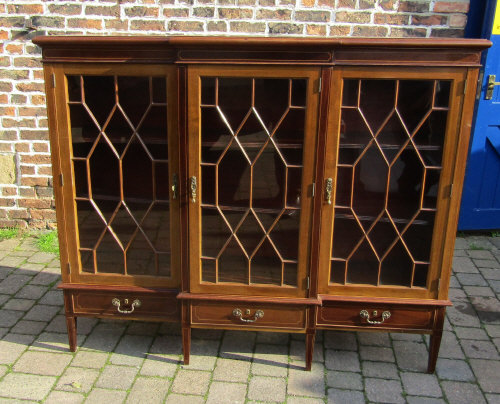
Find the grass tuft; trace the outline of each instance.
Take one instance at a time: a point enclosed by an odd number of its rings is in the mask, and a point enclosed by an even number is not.
[[[59,254],[59,249],[57,232],[54,230],[47,233],[45,233],[39,236],[37,241],[37,245],[40,251],[50,253]]]
[[[18,236],[19,234],[19,229],[17,228],[3,228],[1,229],[0,230],[0,241],[1,241],[14,238]]]

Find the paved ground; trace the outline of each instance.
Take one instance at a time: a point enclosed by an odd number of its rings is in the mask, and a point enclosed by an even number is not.
[[[79,350],[73,354],[68,351],[61,292],[55,289],[59,276],[59,264],[55,255],[39,252],[32,238],[7,240],[0,243],[0,402],[89,403],[217,403],[285,402],[291,404],[321,403],[352,404],[369,402],[422,404],[445,403],[462,404],[500,403],[500,238],[476,237],[457,238],[451,294],[454,307],[449,309],[436,374],[426,375],[427,337],[405,334],[334,332],[319,333],[312,373],[302,371],[304,346],[301,335],[207,331],[193,331],[191,366],[184,367],[180,362],[181,344],[178,327],[166,324],[100,321],[89,319],[79,319]]]

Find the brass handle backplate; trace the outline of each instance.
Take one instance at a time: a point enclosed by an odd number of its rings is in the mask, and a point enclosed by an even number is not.
[[[117,307],[117,311],[120,313],[125,314],[129,314],[133,313],[136,307],[140,307],[142,305],[141,304],[140,300],[136,299],[131,304],[129,309],[122,309],[121,307],[121,303],[120,299],[116,298],[112,298],[112,304]],[[124,299],[124,305],[128,305],[129,304],[129,300],[128,299]]]
[[[360,313],[360,317],[366,319],[366,321],[370,324],[380,324],[385,323],[383,322],[391,317],[391,315],[390,311],[384,311],[381,316],[381,320],[380,321],[376,320],[372,320],[371,321],[369,312],[366,310],[361,310]],[[374,318],[378,316],[378,312],[374,310],[372,314]]]
[[[239,317],[240,321],[248,323],[252,322],[252,323],[257,321],[260,318],[264,317],[264,311],[262,310],[256,310],[256,311],[253,318],[243,318],[243,313],[239,308],[235,308],[232,313],[235,317]],[[249,315],[250,314],[250,310],[246,310],[245,314]]]
[[[191,202],[194,203],[196,202],[197,194],[197,180],[196,176],[192,176],[189,180],[189,185]]]
[[[327,178],[325,182],[325,200],[330,206],[332,203],[332,196],[333,186],[333,182],[332,178]]]
[[[172,177],[172,184],[171,188],[172,192],[172,199],[177,199],[178,193],[178,176],[175,172]]]

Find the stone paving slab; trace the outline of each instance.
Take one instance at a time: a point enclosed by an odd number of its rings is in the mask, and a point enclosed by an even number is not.
[[[500,238],[475,235],[457,238],[450,297],[455,306],[448,309],[436,373],[432,375],[425,374],[428,351],[428,336],[394,333],[318,332],[312,372],[303,372],[304,336],[299,334],[242,332],[214,330],[193,330],[191,365],[183,366],[181,359],[182,349],[179,324],[110,321],[82,318],[78,324],[78,349],[75,354],[68,351],[62,295],[55,287],[60,280],[56,255],[39,252],[31,238],[0,241],[0,402],[59,403],[168,403],[181,404],[216,403],[355,404],[359,403],[464,404],[500,403]]]

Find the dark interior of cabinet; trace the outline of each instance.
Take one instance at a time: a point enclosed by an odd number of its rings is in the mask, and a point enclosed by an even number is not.
[[[201,83],[200,125],[201,131],[201,155],[202,281],[211,283],[270,284],[280,286],[297,286],[297,272],[302,186],[302,164],[304,144],[307,81],[303,79],[273,78],[203,77]]]
[[[340,284],[392,285],[408,287],[426,287],[441,167],[441,163],[449,106],[450,82],[435,80],[386,80],[346,79],[343,83],[343,92],[341,114],[341,130],[339,142],[335,204],[335,211],[330,282]]]
[[[75,182],[75,195],[79,237],[79,245],[82,271],[92,273],[108,273],[138,275],[170,276],[170,219],[166,77],[67,75],[68,105],[72,144],[72,160]]]

